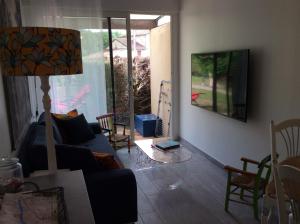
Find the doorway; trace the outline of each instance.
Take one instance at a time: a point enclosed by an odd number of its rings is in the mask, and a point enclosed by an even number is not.
[[[134,94],[134,112],[135,120],[140,123],[143,115],[152,114],[156,120],[157,115],[162,122],[155,122],[155,126],[160,126],[155,128],[155,132],[148,130],[143,130],[137,123],[135,126],[135,139],[152,138],[155,136],[170,136],[171,102],[171,49],[171,17],[168,15],[130,14],[130,20],[132,45],[133,69],[132,73]],[[154,127],[149,124],[148,120],[148,127],[142,127],[145,128]],[[165,81],[162,86],[161,88],[162,81]],[[144,119],[152,119],[148,117]]]
[[[164,106],[166,99],[161,102],[159,115],[158,112],[159,97],[161,82],[163,80],[171,82],[171,35],[170,16],[158,15],[130,14],[130,16],[124,17],[107,17],[103,19],[102,35],[103,41],[103,54],[105,65],[106,95],[106,102],[107,112],[115,113],[115,121],[119,123],[125,123],[128,127],[127,134],[131,135],[132,143],[136,138],[141,139],[145,137],[154,137],[154,134],[145,136],[136,129],[134,121],[136,115],[152,114],[161,118],[162,122],[162,131],[160,135],[166,136],[170,136],[170,122],[171,110],[169,106]],[[171,103],[171,86],[167,87],[169,96],[168,102]]]
[[[126,131],[131,137],[131,139],[134,139],[133,132],[133,120],[131,111],[133,111],[131,104],[132,94],[132,81],[131,83],[132,75],[132,71],[131,42],[130,36],[129,21],[127,17],[107,17],[103,19],[102,28],[103,50],[103,56],[105,68],[106,92],[106,97],[107,113],[114,113],[114,122],[124,124],[128,127]]]

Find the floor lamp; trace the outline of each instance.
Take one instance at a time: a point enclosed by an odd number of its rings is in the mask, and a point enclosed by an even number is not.
[[[0,29],[0,56],[1,74],[9,76],[39,76],[41,80],[41,88],[43,92],[43,102],[45,113],[46,129],[47,149],[48,167],[49,173],[55,173],[57,169],[56,153],[54,144],[53,131],[51,120],[51,100],[48,93],[50,89],[49,80],[49,76],[54,75],[69,75],[82,74],[82,68],[81,45],[80,32],[75,30],[57,28],[35,27],[16,27],[12,28],[6,28]]]

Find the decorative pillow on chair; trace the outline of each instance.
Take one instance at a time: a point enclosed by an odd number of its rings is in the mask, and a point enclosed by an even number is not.
[[[62,134],[64,143],[71,144],[78,144],[92,139],[96,137],[95,136],[93,132],[89,126],[83,114],[81,114],[76,117],[67,119],[59,119],[55,117],[54,118],[57,124],[59,129]]]
[[[96,160],[99,161],[102,166],[107,169],[118,169],[123,168],[122,164],[119,163],[115,160],[113,155],[108,153],[96,152],[92,152]]]

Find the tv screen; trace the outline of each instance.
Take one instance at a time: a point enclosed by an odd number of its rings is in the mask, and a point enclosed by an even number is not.
[[[248,72],[249,50],[236,50],[223,52],[203,53],[196,53],[191,55],[192,90],[191,93],[191,103],[196,106],[242,121],[246,122],[247,118],[247,80]]]

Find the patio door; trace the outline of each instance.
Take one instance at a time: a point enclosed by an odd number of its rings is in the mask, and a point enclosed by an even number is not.
[[[126,131],[131,137],[132,143],[134,139],[133,101],[132,84],[132,67],[131,44],[130,23],[128,17],[106,17],[103,21],[103,32],[104,58],[105,66],[107,107],[107,111],[115,114],[115,122],[126,124],[128,128]]]

